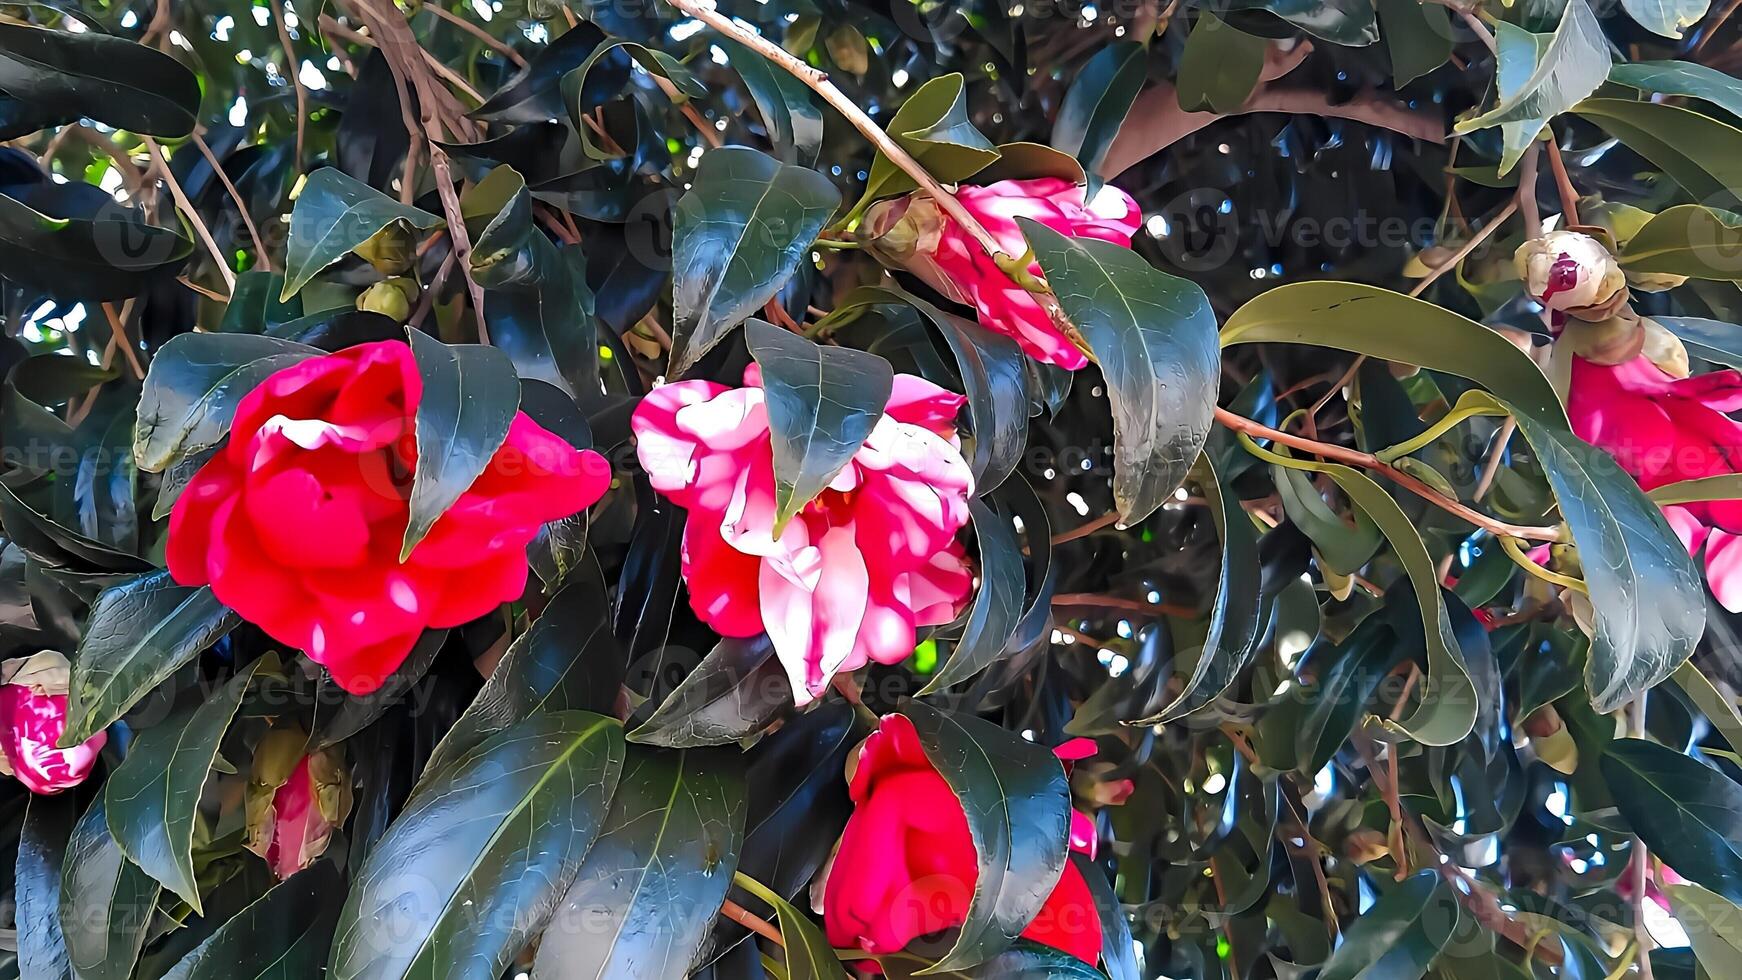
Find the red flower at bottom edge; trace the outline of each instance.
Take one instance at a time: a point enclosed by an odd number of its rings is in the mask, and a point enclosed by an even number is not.
[[[962,924],[978,877],[976,854],[960,801],[926,758],[910,719],[891,713],[863,745],[850,791],[857,808],[848,822],[824,888],[824,920],[829,941],[836,946],[857,946],[878,955],[899,951],[915,938]],[[1055,888],[1021,937],[1061,950],[1093,965],[1103,946],[1098,911],[1084,879],[1073,863],[1067,863]],[[1073,850],[1091,851],[1091,842],[1072,839]]]

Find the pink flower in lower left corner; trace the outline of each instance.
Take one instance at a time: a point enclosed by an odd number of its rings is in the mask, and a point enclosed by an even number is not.
[[[107,740],[107,732],[100,732],[80,745],[65,749],[55,747],[67,724],[69,663],[62,654],[45,650],[30,657],[0,661],[0,770],[18,779],[31,792],[50,796],[80,785],[89,774]]]
[[[722,636],[747,637],[767,633],[793,684],[795,700],[802,705],[823,691],[835,674],[874,662],[897,663],[912,654],[918,626],[941,624],[955,618],[971,589],[972,577],[958,533],[966,523],[973,478],[960,450],[953,422],[965,399],[915,376],[897,374],[887,409],[857,453],[822,493],[789,521],[778,539],[773,534],[775,508],[772,442],[758,368],[751,366],[740,389],[705,381],[684,381],[656,387],[636,409],[632,423],[639,457],[655,490],[689,512],[683,541],[682,570],[695,614]]]

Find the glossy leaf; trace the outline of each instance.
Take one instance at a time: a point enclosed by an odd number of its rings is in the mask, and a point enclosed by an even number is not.
[[[1212,111],[1224,114],[1235,112],[1247,100],[1260,78],[1270,42],[1227,25],[1212,12],[1205,10],[1193,26],[1179,63],[1177,83],[1179,106],[1186,111]]]
[[[1715,69],[1696,63],[1681,61],[1649,61],[1613,65],[1609,77],[1611,81],[1648,93],[1697,98],[1711,103],[1735,115],[1742,115],[1742,81]]]
[[[1736,975],[1742,969],[1742,930],[1738,923],[1738,908],[1735,902],[1694,884],[1664,882],[1661,887],[1670,902],[1676,918],[1684,927],[1699,963],[1712,978]]]
[[[921,696],[945,689],[973,677],[1005,654],[1006,644],[1022,615],[1026,581],[1021,552],[1009,518],[994,512],[980,499],[969,503],[978,546],[978,589],[968,612],[963,631],[949,658],[920,691]]]
[[[228,436],[230,424],[241,398],[274,372],[323,353],[317,348],[287,340],[250,334],[210,334],[189,332],[170,339],[152,359],[140,398],[133,444],[133,457],[143,471],[161,472],[183,458],[217,446]]]
[[[255,660],[198,705],[138,734],[127,754],[104,785],[108,829],[127,858],[189,904],[197,914],[203,914],[200,892],[195,880],[192,848],[200,795],[223,738],[261,661]]]
[[[1217,354],[1215,318],[1204,292],[1193,283],[1156,270],[1133,251],[1094,239],[1069,239],[1038,222],[1018,220],[1062,308],[1082,334],[1107,380],[1115,433],[1113,495],[1122,523],[1132,525],[1150,515],[1178,487],[1205,444],[1215,403],[1220,367]]]
[[[76,800],[69,794],[30,797],[19,834],[14,876],[18,966],[21,975],[41,980],[72,980],[68,948],[59,917],[61,875],[70,836],[77,819]]]
[[[1742,187],[1742,130],[1690,109],[1665,103],[1641,102],[1611,98],[1589,98],[1574,107],[1575,113],[1593,122],[1663,170],[1693,196],[1709,204],[1732,206],[1739,198],[1730,188]]]
[[[434,775],[493,736],[538,714],[580,710],[601,714],[615,714],[625,657],[612,631],[610,607],[603,583],[579,574],[570,578],[550,599],[542,615],[512,643],[485,684],[429,756],[421,781],[427,783]]]
[[[749,351],[759,366],[772,439],[776,506],[774,532],[777,536],[789,520],[826,488],[860,449],[884,413],[893,386],[893,372],[888,362],[876,355],[843,347],[825,347],[753,317],[745,325]]]
[[[512,361],[498,348],[479,345],[446,345],[415,329],[408,331],[423,388],[415,417],[417,464],[409,499],[409,515],[400,560],[407,558],[436,522],[480,476],[506,438],[519,407],[520,387]]]
[[[621,728],[611,719],[584,712],[563,711],[537,716],[493,736],[424,782],[358,870],[342,912],[327,972],[336,980],[402,978],[443,974],[454,964],[464,963],[482,975],[497,976],[548,919],[600,830],[624,763]]]
[[[556,37],[536,54],[525,68],[470,114],[475,118],[494,123],[535,124],[565,116],[565,107],[562,86],[564,77],[586,65],[608,40],[603,30],[591,22],[582,21]],[[581,106],[584,111],[590,111],[608,94],[620,89],[628,78],[628,57],[619,51],[610,51],[603,65],[590,72]]]
[[[1626,271],[1642,273],[1668,273],[1702,279],[1727,280],[1742,279],[1742,217],[1696,205],[1678,205],[1653,216],[1628,240],[1618,257]]]
[[[1655,854],[1685,877],[1733,902],[1742,902],[1742,787],[1720,772],[1668,747],[1641,739],[1631,738],[1610,741],[1601,759],[1601,771],[1627,824]]]
[[[0,138],[10,139],[53,124],[87,117],[117,128],[170,138],[188,135],[194,128],[201,99],[200,85],[192,72],[173,57],[148,46],[94,32],[72,33],[42,29],[14,22],[0,23],[0,92],[29,105],[35,118],[21,131],[0,130]]]
[[[998,151],[973,124],[968,114],[964,78],[959,72],[933,77],[917,88],[900,106],[885,128],[891,138],[941,182],[965,181],[998,159]],[[911,178],[880,152],[873,161],[859,207],[879,198],[905,193],[918,187]]]
[[[71,965],[79,980],[128,980],[143,947],[161,888],[157,882],[124,857],[108,830],[102,799],[95,800],[73,828],[66,848],[61,877],[59,916]]]
[[[346,884],[338,868],[331,860],[322,860],[289,878],[234,915],[165,974],[161,980],[292,980],[297,977],[319,975],[326,961]]]
[[[1386,892],[1376,904],[1346,929],[1343,942],[1320,971],[1320,980],[1356,980],[1361,977],[1384,977],[1388,980],[1416,980],[1425,975],[1435,957],[1451,938],[1457,917],[1457,899],[1451,888],[1434,870],[1418,871]]]
[[[822,928],[787,901],[765,888],[757,888],[754,893],[774,909],[776,923],[782,939],[783,959],[789,980],[847,980],[847,973],[834,952]]]
[[[1148,57],[1146,47],[1133,41],[1116,41],[1100,49],[1078,71],[1059,108],[1052,130],[1051,146],[1077,159],[1091,181],[1086,196],[1092,196],[1098,186],[1100,166],[1147,78]]]
[[[1380,38],[1372,4],[1354,0],[1234,0],[1228,6],[1228,10],[1265,10],[1315,36],[1339,45],[1358,46],[1372,44]]]
[[[1709,8],[1709,0],[1623,0],[1622,6],[1637,23],[1656,34],[1670,38],[1682,38],[1685,28],[1698,24]]]
[[[757,734],[792,704],[792,687],[766,636],[743,639],[726,636],[686,675],[643,724],[628,733],[629,741],[671,748],[689,748],[730,743]]]
[[[727,38],[716,40],[727,53],[731,64],[739,73],[756,104],[771,141],[777,149],[783,162],[805,167],[814,166],[822,146],[824,131],[823,115],[810,89],[790,74],[775,66],[761,55]]]
[[[1511,125],[1500,170],[1503,175],[1550,118],[1568,110],[1594,92],[1606,80],[1611,62],[1607,43],[1596,17],[1585,0],[1569,2],[1553,35],[1545,40],[1509,25],[1499,28],[1497,38],[1501,43],[1498,79],[1501,100],[1490,110],[1459,122],[1453,129],[1459,134],[1494,126]]]
[[[50,295],[98,301],[118,301],[139,294],[158,279],[180,268],[192,252],[193,242],[176,231],[148,222],[141,211],[110,203],[98,211],[90,211],[51,189],[27,196],[11,186],[0,197],[0,259],[8,278]]]
[[[1413,0],[1377,0],[1376,6],[1382,35],[1390,57],[1394,85],[1400,87],[1444,65],[1452,52],[1454,37],[1450,13],[1446,8]]]
[[[1660,316],[1652,318],[1680,339],[1689,353],[1695,356],[1727,367],[1742,368],[1742,326],[1705,318]],[[1668,488],[1659,488],[1648,494],[1658,500],[1658,492]]]
[[[1350,283],[1308,282],[1275,288],[1250,301],[1230,317],[1222,333],[1223,346],[1252,342],[1318,344],[1447,372],[1481,384],[1501,399],[1493,404],[1510,411],[1543,464],[1580,551],[1598,621],[1586,678],[1598,710],[1611,710],[1669,675],[1691,652],[1703,630],[1705,618],[1699,577],[1659,511],[1618,468],[1587,464],[1589,449],[1574,436],[1552,388],[1533,362],[1491,330],[1440,307],[1379,288]],[[1422,324],[1422,331],[1399,332],[1394,327],[1403,322]]]
[[[250,270],[238,274],[235,288],[225,309],[218,332],[260,334],[267,333],[270,328],[298,318],[304,314],[299,296],[286,301],[280,300],[284,280],[281,273],[258,270]]]
[[[298,293],[315,275],[389,226],[427,231],[443,224],[443,219],[389,197],[337,169],[328,167],[310,173],[292,210],[284,261],[284,282],[279,296],[282,303]]]
[[[701,948],[732,879],[742,838],[745,804],[742,776],[732,755],[698,750],[672,752],[633,747],[629,753],[605,822],[542,938],[533,970],[540,976],[560,980],[675,977],[684,975]]]
[[[773,299],[807,257],[819,233],[840,202],[834,185],[815,171],[785,164],[747,147],[723,147],[704,154],[690,189],[676,204],[673,229],[674,325],[669,375],[680,376],[739,323]]]
[[[927,977],[968,980],[1100,980],[1104,976],[1088,964],[1058,949],[1024,940],[1016,943],[1008,950],[972,968],[947,968],[942,963],[932,964],[910,953],[901,953],[879,958],[879,963],[890,980],[916,980]]]
[[[1135,723],[1147,726],[1163,724],[1194,712],[1220,697],[1253,659],[1263,627],[1258,539],[1250,517],[1229,490],[1222,485],[1208,453],[1200,458],[1197,483],[1208,502],[1222,541],[1222,560],[1208,632],[1196,664],[1177,697],[1158,714]]]
[[[143,575],[103,591],[92,606],[89,621],[72,660],[67,726],[59,743],[64,746],[78,745],[120,718],[145,695],[239,623],[239,618],[214,598],[209,586],[193,588],[176,585],[165,570]]]
[[[1057,882],[1067,859],[1066,842],[1070,817],[1068,789],[1062,767],[1049,751],[1012,732],[970,715],[947,714],[922,702],[910,702],[902,711],[913,723],[927,757],[963,804],[977,857],[978,873],[974,894],[959,934],[948,953],[937,963],[936,972],[978,965],[1005,951],[1036,915]]]

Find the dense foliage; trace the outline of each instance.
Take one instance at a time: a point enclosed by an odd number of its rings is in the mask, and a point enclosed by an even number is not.
[[[0,833],[14,850],[0,978],[843,977],[1371,978],[1742,976],[1742,725],[1734,610],[1742,608],[1742,423],[1742,82],[1735,0],[1228,0],[471,0],[0,0],[0,760]]]

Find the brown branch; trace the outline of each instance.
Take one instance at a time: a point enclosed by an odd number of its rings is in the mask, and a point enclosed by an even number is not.
[[[1577,206],[1578,194],[1572,183],[1560,149],[1551,127],[1549,131],[1549,138],[1546,142],[1548,157],[1560,199],[1566,224],[1573,225],[1580,224]]]
[[[1446,272],[1454,268],[1493,234],[1519,207],[1519,199],[1515,196],[1491,219],[1445,261],[1432,268],[1427,275],[1410,290],[1408,295],[1418,297],[1434,282]]]
[[[122,320],[111,303],[100,304],[111,329],[114,342],[127,360],[137,379],[143,380],[146,372],[132,344],[129,340]]]
[[[719,148],[724,142],[717,129],[708,123],[695,107],[692,102],[684,97],[670,80],[662,76],[656,74],[652,76],[656,84],[682,113],[711,148]]]
[[[1516,525],[1490,517],[1444,495],[1419,479],[1380,460],[1374,454],[1326,443],[1281,431],[1235,414],[1219,406],[1215,410],[1215,419],[1224,426],[1252,437],[1266,439],[1320,456],[1324,459],[1380,473],[1436,506],[1494,534],[1539,541],[1559,541],[1564,538],[1556,527]]]
[[[267,0],[271,8],[277,33],[284,51],[287,63],[288,79],[294,90],[297,109],[295,144],[295,170],[301,172],[304,152],[307,109],[307,92],[300,78],[300,67],[285,19],[284,0]],[[168,0],[160,0],[161,3],[167,4]]]
[[[240,193],[200,134],[196,133],[192,134],[192,140],[213,170],[216,177],[233,200],[255,247],[259,269],[268,272],[273,271],[271,261],[258,230]]]
[[[784,941],[778,929],[768,922],[729,899],[725,899],[720,910],[722,915],[784,948]]]
[[[1118,512],[1109,512],[1073,529],[1054,535],[1050,543],[1055,546],[1087,536],[1107,527],[1117,525],[1119,518]]]
[[[194,229],[198,237],[210,253],[229,292],[233,293],[235,288],[235,277],[209,230],[168,166],[159,146],[153,138],[148,136],[143,139],[154,163],[170,190],[178,208]]]
[[[1050,603],[1055,607],[1081,607],[1106,608],[1183,618],[1197,618],[1201,613],[1195,608],[1173,604],[1155,603],[1095,593],[1067,593],[1054,596]]]
[[[432,2],[424,4],[422,8],[477,38],[488,47],[507,58],[519,67],[524,67],[528,64],[525,58],[506,43],[495,38],[481,27],[472,23]]]

